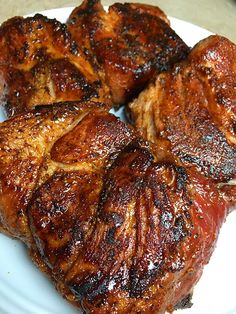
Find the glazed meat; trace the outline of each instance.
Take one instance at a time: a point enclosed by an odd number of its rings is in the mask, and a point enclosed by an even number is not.
[[[86,0],[71,13],[67,26],[39,15],[31,18],[14,18],[4,23],[0,28],[0,87],[1,101],[10,119],[0,124],[0,231],[24,241],[35,264],[50,277],[58,290],[68,301],[88,313],[101,314],[142,314],[171,312],[186,303],[214,249],[220,228],[229,210],[236,202],[235,173],[236,151],[235,125],[236,83],[236,49],[234,44],[222,37],[212,36],[199,43],[189,54],[189,49],[170,27],[168,19],[159,8],[142,4],[113,4],[106,13],[98,0]],[[139,132],[107,112],[112,103],[121,104],[131,99],[157,75],[156,80],[129,105],[129,114]]]
[[[219,193],[214,183],[202,175],[193,167],[182,167],[178,163],[167,161],[156,161],[148,146],[139,139],[133,129],[102,109],[94,109],[94,103],[69,103],[39,108],[12,118],[0,124],[0,221],[6,232],[23,240],[27,244],[36,263],[52,278],[57,288],[70,302],[81,306],[88,313],[163,313],[167,310],[171,312],[178,303],[188,295],[199,278],[203,267],[208,261],[214,248],[220,226],[224,220],[229,205]]]
[[[29,110],[38,105],[64,101],[81,100],[105,101],[108,105],[110,102],[108,89],[102,82],[96,71],[92,66],[78,44],[74,41],[67,29],[66,25],[62,24],[54,19],[49,19],[39,14],[32,17],[25,18],[19,17],[15,17],[3,23],[0,29],[0,102],[4,107],[8,116],[12,116],[18,113]]]
[[[1,226],[5,232],[24,241],[28,245],[32,245],[31,233],[28,227],[28,218],[26,214],[28,203],[32,195],[32,191],[36,188],[39,177],[39,173],[43,168],[43,162],[46,166],[47,155],[52,144],[66,132],[70,130],[74,123],[78,123],[82,116],[88,112],[94,104],[65,103],[54,106],[49,110],[45,105],[45,110],[39,107],[38,111],[20,116],[1,123],[0,128],[0,180],[1,178],[0,208],[1,212],[0,219]],[[61,110],[58,106],[62,106]]]
[[[109,7],[109,12],[105,11],[99,0],[85,0],[80,6],[74,9],[68,21],[68,28],[78,43],[84,47],[84,52],[90,56],[90,60],[98,69],[110,88],[113,101],[116,104],[123,104],[130,100],[142,90],[152,78],[155,74],[167,69],[174,63],[185,58],[189,50],[186,45],[169,26],[169,22],[166,15],[157,7],[143,4],[133,3],[116,3]]]
[[[166,15],[157,7],[141,4],[116,4],[110,7],[109,14],[105,12],[100,2],[88,0],[84,2],[73,11],[68,21],[68,27],[55,20],[49,19],[39,14],[29,18],[15,17],[5,22],[0,28],[0,102],[4,107],[8,117],[31,109],[38,105],[67,101],[90,101],[106,103],[106,108],[111,108],[111,96],[114,104],[125,103],[143,89],[156,73],[167,69],[174,63],[185,58],[189,50],[185,44],[170,27]]]
[[[236,176],[236,136],[235,132],[236,114],[236,46],[228,40],[219,36],[212,36],[197,44],[192,50],[187,60],[178,64],[170,71],[158,75],[155,83],[150,85],[136,100],[129,104],[131,118],[143,137],[149,141],[155,144],[156,154],[160,157],[168,151],[173,158],[177,158],[187,167],[194,167],[207,177],[212,179],[235,199],[235,184],[234,180]]]

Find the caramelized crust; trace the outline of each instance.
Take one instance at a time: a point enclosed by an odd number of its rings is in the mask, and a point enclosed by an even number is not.
[[[142,314],[171,312],[186,300],[200,276],[213,251],[220,228],[231,205],[236,203],[234,190],[229,183],[235,179],[235,155],[236,46],[220,36],[213,36],[199,43],[192,51],[187,60],[178,64],[167,72],[159,75],[156,81],[129,106],[133,121],[145,139],[150,140],[150,147],[140,139],[135,130],[104,110],[110,106],[98,101],[109,98],[104,81],[108,83],[115,104],[125,102],[141,90],[154,74],[170,68],[175,61],[183,59],[189,50],[170,28],[165,14],[158,8],[141,4],[114,4],[106,14],[98,0],[88,0],[74,10],[69,20],[69,27],[78,42],[84,44],[84,52],[80,51],[63,25],[40,15],[28,19],[14,18],[0,27],[0,76],[2,100],[9,115],[19,114],[0,124],[0,230],[23,241],[28,247],[32,258],[41,270],[47,273],[65,298],[88,313],[101,314]],[[71,102],[52,104],[65,99],[91,99],[97,102]],[[43,101],[52,105],[39,106]],[[29,113],[19,113],[30,109]]]
[[[85,0],[80,6],[74,9],[68,21],[68,27],[71,32],[78,43],[82,43],[85,52],[89,55],[92,62],[96,65],[100,72],[104,72],[105,80],[111,91],[113,102],[116,104],[123,104],[138,94],[147,84],[155,74],[167,69],[174,63],[185,58],[188,52],[188,48],[185,44],[169,26],[169,22],[166,16],[158,7],[142,4],[135,3],[131,4],[127,3],[123,4],[117,3],[109,7],[109,12],[105,12],[99,0]]]
[[[225,183],[235,178],[236,170],[236,138],[235,134],[236,112],[236,46],[228,40],[219,36],[212,36],[197,44],[190,53],[187,60],[178,64],[170,71],[159,75],[156,80],[155,84],[151,84],[136,100],[129,104],[130,114],[135,125],[139,130],[144,138],[154,143],[157,150],[168,151],[188,167],[195,166],[201,173],[219,183]]]
[[[0,28],[0,79],[1,103],[5,108],[7,115],[11,116],[24,111],[31,109],[37,105],[46,104],[63,101],[82,100],[105,101],[109,104],[109,92],[107,88],[101,81],[96,71],[92,66],[78,44],[74,41],[67,29],[66,25],[62,24],[54,19],[49,19],[39,14],[32,17],[25,18],[19,17],[13,18],[2,24]]]
[[[84,248],[65,279],[72,291],[82,303],[84,309],[91,313],[163,313],[167,310],[172,310],[174,305],[191,291],[192,287],[200,277],[202,269],[200,265],[208,261],[219,225],[225,214],[225,204],[221,200],[215,208],[215,201],[219,202],[219,196],[217,190],[205,180],[186,173],[184,169],[171,164],[153,163],[150,153],[136,146],[131,145],[116,159],[106,177],[99,209],[96,226]],[[212,193],[211,202],[207,201],[208,193]],[[210,210],[206,211],[206,202]],[[194,188],[189,182],[196,184]]]
[[[28,245],[32,245],[31,233],[29,230],[27,213],[26,215],[28,203],[32,195],[32,191],[36,188],[39,181],[45,180],[46,172],[54,168],[53,164],[50,168],[46,163],[47,157],[50,152],[52,144],[59,138],[69,131],[84,115],[88,113],[95,104],[93,103],[82,104],[76,103],[68,103],[54,106],[50,109],[45,106],[27,114],[18,116],[0,124],[0,184],[1,188],[0,199],[0,221],[4,228],[5,232],[24,241]],[[47,170],[42,171],[44,164]]]
[[[51,277],[59,291],[72,303],[80,306],[88,313],[162,313],[173,310],[175,305],[191,293],[193,285],[198,281],[204,264],[208,262],[214,247],[218,232],[228,210],[228,203],[221,197],[212,181],[204,177],[193,168],[185,168],[173,162],[156,162],[148,147],[139,139],[134,131],[114,116],[100,109],[94,110],[94,103],[70,103],[39,108],[28,113],[11,118],[0,125],[0,221],[11,235],[22,239],[29,246],[31,255],[37,265]]]

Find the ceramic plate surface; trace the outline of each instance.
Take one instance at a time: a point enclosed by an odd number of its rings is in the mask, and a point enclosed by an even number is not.
[[[75,314],[82,313],[66,302],[57,292],[50,281],[37,269],[31,261],[23,244],[17,241],[0,234],[0,314]],[[210,262],[205,268],[202,278],[194,289],[193,304],[193,308],[174,312],[178,314],[236,314],[236,250],[234,246],[236,242],[236,211],[230,214],[222,228],[216,248]],[[170,18],[172,27],[188,45],[192,46],[200,40],[210,35],[210,32],[197,26],[174,18]],[[65,22],[73,8],[60,8],[41,12],[39,12],[51,18],[56,18],[62,22]],[[0,121],[4,121],[4,115],[0,108]]]

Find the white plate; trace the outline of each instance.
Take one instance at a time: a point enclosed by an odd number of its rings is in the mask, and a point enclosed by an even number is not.
[[[66,302],[56,291],[51,283],[32,263],[23,244],[16,240],[13,240],[3,235],[0,235],[0,314],[78,314],[79,311]],[[236,314],[236,251],[233,246],[236,242],[236,210],[228,218],[222,229],[218,242],[217,247],[211,259],[210,264],[205,267],[204,273],[199,283],[195,288],[193,300],[194,304],[192,308],[179,312],[183,314]],[[195,43],[211,34],[210,32],[197,26],[174,18],[170,18],[172,26],[188,45],[193,46]],[[64,23],[73,8],[61,8],[40,12],[51,18],[56,18]],[[4,119],[3,111],[0,111],[0,122]]]

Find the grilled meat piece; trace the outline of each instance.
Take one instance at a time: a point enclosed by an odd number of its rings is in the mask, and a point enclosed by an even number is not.
[[[193,168],[185,168],[173,162],[156,162],[148,147],[139,139],[134,131],[114,116],[101,109],[92,110],[94,104],[79,103],[44,107],[12,118],[0,125],[0,222],[11,234],[24,240],[29,247],[34,260],[53,280],[59,291],[71,302],[78,304],[89,313],[162,313],[169,311],[192,291],[193,286],[199,279],[204,264],[208,262],[216,241],[219,230],[227,212],[228,204],[220,195],[213,182],[203,176]]]
[[[157,7],[143,4],[133,3],[116,3],[109,7],[108,14],[104,9],[99,0],[85,0],[79,7],[75,8],[70,17],[67,24],[70,31],[73,35],[77,42],[82,44],[84,50],[90,57],[91,62],[96,65],[100,73],[104,72],[105,80],[110,88],[113,101],[116,104],[123,104],[130,100],[142,90],[152,78],[155,74],[167,69],[174,63],[183,59],[187,56],[189,50],[186,45],[171,28],[166,15]]]
[[[81,50],[80,45],[75,42],[68,31],[66,25],[62,24],[54,19],[49,19],[39,14],[32,17],[24,18],[20,17],[16,17],[9,20],[2,24],[0,28],[0,87],[1,97],[0,102],[4,107],[8,116],[32,109],[35,105],[47,104],[64,101],[81,100],[105,101],[109,104],[109,92],[107,88],[101,81],[97,73]]]
[[[65,103],[52,106],[50,110],[46,106],[38,107],[37,111],[27,113],[1,123],[0,128],[0,184],[1,188],[0,199],[0,222],[5,232],[24,241],[27,245],[31,245],[32,240],[28,225],[28,218],[26,213],[28,203],[32,196],[32,192],[37,186],[39,179],[41,180],[44,175],[43,166],[48,167],[46,164],[51,145],[59,138],[71,129],[74,123],[78,123],[83,115],[87,114],[95,104],[91,103]],[[47,171],[53,171],[54,167],[52,164]]]
[[[167,151],[188,167],[195,166],[202,174],[212,179],[217,183],[224,186],[224,190],[228,193],[232,192],[231,198],[236,201],[233,187],[227,189],[224,185],[229,181],[231,185],[236,176],[236,136],[235,132],[236,118],[236,45],[221,36],[211,36],[196,45],[192,50],[187,60],[178,64],[170,71],[158,75],[155,83],[150,85],[136,100],[129,104],[129,114],[135,125],[145,139],[155,144],[155,148],[158,150],[157,155],[161,156],[163,151],[165,156]]]
[[[163,313],[167,310],[172,311],[175,304],[189,294],[201,275],[203,265],[207,263],[212,252],[220,224],[224,220],[226,209],[224,201],[220,200],[217,190],[208,181],[185,172],[183,168],[173,164],[153,163],[152,158],[148,152],[136,146],[129,145],[125,151],[120,154],[106,175],[97,219],[93,231],[88,239],[88,244],[84,246],[72,268],[65,276],[65,280],[73,293],[81,302],[84,309],[91,313]],[[37,204],[32,210],[40,211]]]
[[[136,126],[150,143],[151,150],[138,136],[134,130],[106,111],[110,104],[107,83],[111,91],[114,102],[118,104],[126,101],[143,88],[154,74],[170,68],[175,61],[183,59],[188,54],[188,48],[169,27],[167,18],[158,8],[140,4],[114,4],[106,14],[99,1],[86,1],[72,12],[68,25],[77,42],[84,44],[84,52],[80,51],[63,24],[38,15],[32,18],[13,18],[0,27],[0,68],[2,101],[9,116],[31,109],[29,113],[22,113],[0,124],[0,230],[23,241],[27,246],[35,263],[50,276],[64,297],[87,312],[99,314],[118,313],[161,313],[172,311],[190,295],[214,249],[220,227],[236,197],[228,182],[235,179],[235,102],[236,98],[235,79],[235,46],[224,38],[212,36],[194,48],[186,61],[178,64],[171,70],[158,76],[156,82],[140,95],[129,107]],[[87,99],[97,101],[82,102],[52,103],[64,100]],[[105,106],[100,100],[108,100]]]

